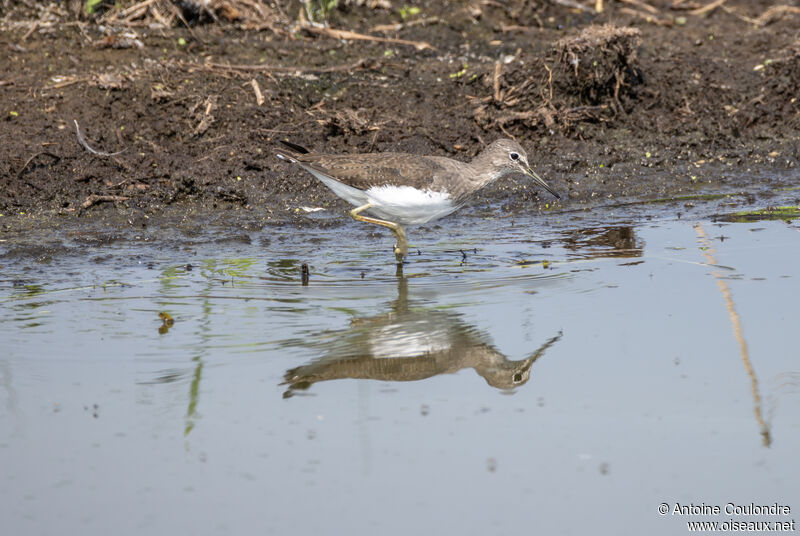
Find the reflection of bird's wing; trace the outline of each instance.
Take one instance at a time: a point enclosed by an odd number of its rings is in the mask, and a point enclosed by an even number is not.
[[[422,190],[430,189],[436,176],[444,170],[444,166],[435,157],[413,156],[401,153],[376,153],[353,155],[309,154],[292,156],[301,166],[332,178],[346,185],[363,190],[373,187],[392,185],[402,185],[409,186]]]
[[[431,355],[425,355],[409,357],[376,359],[369,355],[355,355],[348,357],[340,357],[335,359],[325,358],[287,371],[284,376],[284,383],[288,384],[305,383],[315,383],[321,381],[340,379],[371,379],[385,381],[413,381],[428,378],[441,372],[437,366],[436,360]]]

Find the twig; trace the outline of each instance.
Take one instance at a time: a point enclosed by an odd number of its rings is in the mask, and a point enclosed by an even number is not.
[[[575,0],[554,0],[555,3],[572,9],[578,9],[590,13],[594,13],[596,11],[580,3]],[[600,10],[602,12],[602,4]]]
[[[501,102],[502,98],[500,83],[500,81],[502,74],[502,62],[498,61],[495,64],[493,80],[493,85],[494,93],[493,95],[495,102]]]
[[[650,13],[655,15],[661,13],[658,9],[640,0],[620,0],[620,2],[636,6]]]
[[[87,209],[97,204],[104,202],[119,202],[126,201],[130,199],[130,197],[114,195],[106,195],[90,194],[82,204],[80,208],[82,210]]]
[[[18,172],[16,176],[18,179],[27,167],[33,160],[39,156],[43,155],[47,155],[52,157],[56,159],[56,161],[60,161],[61,157],[47,151],[42,151],[37,153],[36,153],[29,158]]]
[[[421,25],[440,23],[441,19],[438,17],[435,16],[419,19],[404,23],[388,24],[376,25],[369,30],[372,32],[378,32],[399,31],[405,28]]]
[[[256,79],[254,77],[250,82],[251,85],[255,94],[257,104],[259,107],[263,105],[265,100],[262,93],[259,85]]]
[[[624,7],[620,7],[619,11],[626,14],[644,19],[645,21],[653,23],[657,25],[667,26],[671,26],[671,22],[662,20],[654,15],[640,11],[630,8]]]
[[[433,46],[428,43],[420,41],[412,41],[400,39],[373,36],[349,31],[323,27],[318,27],[307,25],[302,28],[311,34],[320,35],[336,39],[349,40],[361,40],[392,43],[402,45],[412,46],[418,50],[436,50]]]
[[[794,6],[784,5],[780,5],[778,6],[772,6],[755,19],[755,23],[759,25],[764,26],[776,21],[782,17],[785,13],[800,13],[800,8]]]
[[[79,78],[68,78],[64,80],[57,82],[50,86],[47,86],[43,89],[60,89],[77,83],[86,82],[92,79],[89,77],[81,77]]]
[[[501,32],[506,33],[516,32],[529,33],[536,32],[540,30],[541,28],[530,26],[513,25],[501,24],[500,27]]]
[[[85,139],[80,131],[79,126],[77,120],[73,120],[76,128],[77,138],[80,144],[87,150],[93,154],[99,156],[108,157],[115,156],[120,154],[126,150],[125,148],[119,151],[113,153],[109,153],[95,150],[89,146]]]
[[[151,4],[155,3],[158,0],[145,0],[132,6],[122,11],[119,15],[119,19],[125,19],[130,15],[140,10],[143,10]]]
[[[207,63],[201,64],[191,64],[181,63],[185,66],[196,67],[204,67],[213,70],[243,71],[250,72],[254,71],[261,72],[282,72],[286,73],[303,72],[310,72],[325,73],[343,71],[351,71],[366,66],[372,62],[367,59],[362,59],[352,64],[324,67],[293,67],[262,65],[230,64]]]
[[[725,3],[728,0],[715,0],[710,3],[700,8],[693,10],[688,11],[689,14],[694,15],[702,15],[707,13],[715,9]]]
[[[553,85],[553,74],[551,69],[546,65],[548,64],[543,64],[544,68],[547,70],[548,74],[549,99],[548,100],[547,105],[551,105],[554,94]]]
[[[35,22],[34,22],[30,29],[26,32],[20,40],[20,42],[24,42],[25,41],[38,29],[39,25],[38,21],[37,21]]]

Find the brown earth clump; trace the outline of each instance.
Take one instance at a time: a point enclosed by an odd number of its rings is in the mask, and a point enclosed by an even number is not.
[[[621,91],[630,94],[633,86],[642,81],[642,75],[637,65],[637,51],[642,43],[642,34],[638,28],[603,25],[587,27],[576,36],[562,39],[555,44],[558,54],[558,67],[555,78],[557,86],[564,92],[579,95],[583,104],[592,106],[607,103],[611,105],[619,103]]]
[[[493,96],[475,109],[475,119],[485,130],[496,127],[503,130],[516,123],[531,128],[541,125],[548,129],[558,127],[564,132],[569,132],[575,124],[585,121],[596,122],[608,121],[625,109],[621,98],[635,98],[634,86],[643,82],[642,73],[637,63],[637,51],[642,43],[641,32],[636,28],[602,25],[588,27],[576,35],[558,40],[545,58],[539,58],[530,54],[517,58],[509,58],[508,64],[498,60],[493,70],[485,73],[482,78],[484,86],[493,88]]]

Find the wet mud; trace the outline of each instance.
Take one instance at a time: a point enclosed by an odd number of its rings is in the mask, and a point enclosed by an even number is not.
[[[797,183],[800,63],[799,13],[776,10],[773,2],[730,1],[717,9],[696,13],[701,4],[652,1],[645,16],[636,3],[608,2],[602,14],[553,2],[418,2],[413,11],[398,4],[343,2],[324,16],[326,27],[304,23],[299,1],[270,6],[260,27],[226,12],[167,26],[146,18],[126,21],[86,15],[69,2],[64,7],[32,9],[29,2],[5,1],[0,14],[0,211],[4,228],[59,224],[63,219],[112,217],[114,224],[140,230],[162,218],[199,218],[324,225],[344,219],[344,204],[310,176],[274,158],[275,140],[287,138],[321,152],[402,151],[443,155],[467,161],[492,139],[512,135],[528,149],[534,169],[564,195],[557,203],[520,177],[504,178],[481,193],[474,205],[500,200],[503,211],[580,210],[604,204],[723,194],[752,197],[755,203],[770,207],[776,192]],[[377,36],[384,41],[342,39],[330,29]],[[299,206],[328,208],[332,217],[309,219]]]

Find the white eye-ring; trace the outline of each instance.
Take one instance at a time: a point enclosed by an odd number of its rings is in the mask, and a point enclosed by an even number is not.
[[[509,155],[511,160],[514,161],[518,160],[520,157],[520,155],[516,152],[510,152]]]

